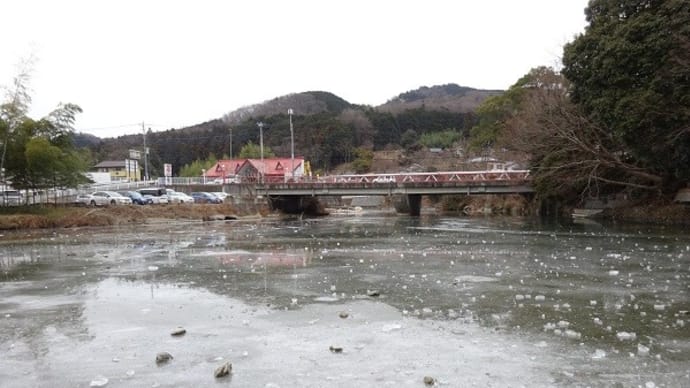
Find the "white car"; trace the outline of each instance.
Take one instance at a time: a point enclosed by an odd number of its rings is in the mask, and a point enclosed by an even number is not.
[[[167,196],[168,198],[169,203],[194,203],[194,198],[186,194],[185,193],[172,191],[173,192],[168,192]]]
[[[152,204],[167,204],[169,203],[168,196],[166,195],[157,196],[148,194],[142,194],[142,196],[148,200],[149,199],[150,199]]]
[[[115,205],[131,205],[132,203],[131,199],[120,194],[116,192],[110,191],[98,191],[91,194],[91,200],[90,205],[102,206]]]
[[[91,194],[79,194],[75,199],[74,203],[78,206],[95,206],[96,203],[95,200]]]

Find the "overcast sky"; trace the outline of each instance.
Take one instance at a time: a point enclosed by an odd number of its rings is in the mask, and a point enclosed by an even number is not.
[[[331,0],[137,1],[4,0],[0,25],[0,84],[9,85],[16,74],[16,64],[33,54],[36,58],[31,84],[33,99],[31,115],[36,118],[44,116],[60,102],[75,102],[84,110],[76,122],[76,130],[107,138],[141,131],[141,122],[155,131],[188,126],[219,117],[235,109],[291,93],[315,90],[329,91],[355,104],[379,105],[403,92],[425,86],[451,83],[483,89],[506,89],[534,66],[559,66],[563,45],[585,29],[584,10],[588,0],[417,0]]]

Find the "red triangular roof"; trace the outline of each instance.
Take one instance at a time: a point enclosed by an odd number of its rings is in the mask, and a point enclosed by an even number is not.
[[[238,170],[251,167],[258,172],[263,172],[264,175],[283,176],[291,173],[292,158],[264,158],[263,165],[261,159],[247,159],[241,167]],[[298,169],[304,162],[304,157],[294,157],[294,169]]]
[[[235,175],[241,166],[245,163],[246,159],[229,159],[225,160],[220,160],[214,165],[205,171],[205,177],[215,177],[230,176]]]

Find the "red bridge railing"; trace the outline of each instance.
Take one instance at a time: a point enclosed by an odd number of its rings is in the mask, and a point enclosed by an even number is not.
[[[360,184],[364,183],[379,184],[434,183],[493,182],[509,182],[513,181],[517,182],[529,180],[529,170],[486,170],[484,171],[462,171],[440,172],[367,174],[332,175],[320,177],[313,177],[303,176],[294,178],[279,176],[263,176],[263,182],[269,184],[281,184],[285,183],[296,184],[312,184],[316,183],[327,184],[331,183],[336,184]],[[260,181],[259,177],[242,177],[242,182],[253,183]]]

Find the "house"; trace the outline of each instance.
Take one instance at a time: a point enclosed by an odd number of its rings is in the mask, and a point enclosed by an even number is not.
[[[107,161],[103,161],[94,166],[92,170],[95,172],[109,173],[112,181],[141,181],[142,175],[138,161],[134,159],[123,159],[125,160]]]
[[[246,159],[239,168],[236,173],[243,181],[248,180],[259,180],[261,176],[265,182],[282,182],[293,178],[298,179],[302,178],[305,174],[305,161],[303,157],[295,157],[294,160],[290,158],[264,158],[263,161],[259,159]]]
[[[225,160],[219,160],[216,164],[205,170],[204,175],[207,179],[211,180],[220,179],[225,181],[229,179],[232,180],[241,166],[247,159],[227,159]]]

